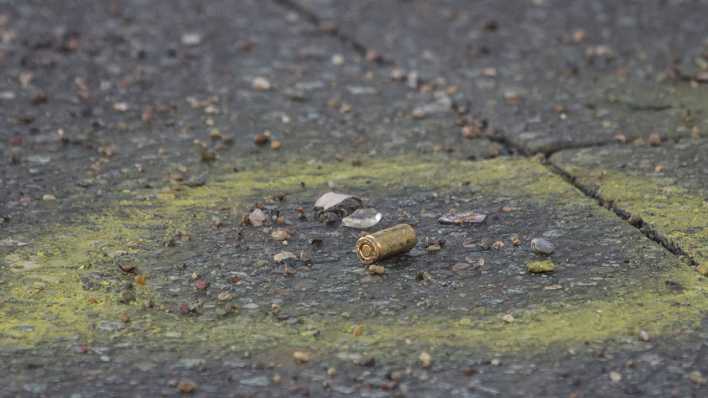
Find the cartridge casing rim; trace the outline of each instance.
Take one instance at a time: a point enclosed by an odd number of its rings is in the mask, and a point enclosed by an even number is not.
[[[411,250],[417,243],[417,235],[415,230],[410,224],[399,224],[388,228],[384,229],[371,234],[368,234],[358,239],[356,243],[356,248],[357,254],[362,263],[367,265],[372,264],[387,257]],[[389,238],[384,238],[388,235],[397,230],[404,230],[404,236],[403,240],[392,247],[384,247],[384,241],[391,243]],[[362,248],[366,246],[370,247],[372,252],[371,256],[364,256]]]
[[[382,253],[383,249],[380,243],[376,240],[377,239],[370,234],[362,237],[357,240],[356,249],[357,247],[357,253],[361,261],[365,264],[371,264],[377,261]],[[361,248],[365,243],[373,247],[374,251],[373,255],[367,258],[363,256]]]

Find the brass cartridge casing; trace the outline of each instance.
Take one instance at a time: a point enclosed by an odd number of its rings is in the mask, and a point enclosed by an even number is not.
[[[357,253],[361,261],[365,264],[371,264],[382,259],[409,251],[417,244],[416,232],[412,226],[407,224],[401,224],[361,237],[356,244]]]

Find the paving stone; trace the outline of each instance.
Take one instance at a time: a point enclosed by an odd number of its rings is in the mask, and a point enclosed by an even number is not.
[[[657,259],[670,259],[670,255],[652,241],[639,239],[640,248],[633,248],[621,235],[642,236],[603,209],[597,212],[595,204],[538,165],[522,161],[501,162],[479,167],[473,164],[438,165],[394,158],[390,161],[371,160],[358,167],[320,164],[312,177],[312,167],[284,165],[285,170],[295,169],[306,174],[267,170],[238,174],[212,188],[208,186],[177,195],[177,199],[193,204],[208,198],[211,210],[219,209],[221,197],[234,201],[232,194],[220,187],[243,186],[245,181],[258,181],[273,173],[263,200],[280,192],[288,192],[286,202],[269,204],[267,214],[280,214],[292,223],[286,246],[272,239],[269,230],[280,226],[268,223],[263,233],[257,228],[239,228],[241,237],[237,248],[223,245],[233,233],[230,228],[190,228],[191,238],[172,250],[159,250],[159,257],[170,259],[153,264],[166,279],[152,280],[153,289],[163,293],[165,307],[174,308],[192,297],[191,281],[184,272],[205,275],[210,264],[231,264],[209,272],[212,278],[225,281],[235,272],[246,272],[250,277],[242,279],[239,290],[249,288],[249,297],[266,309],[274,297],[272,289],[283,289],[287,294],[277,296],[284,302],[306,302],[315,288],[319,292],[317,302],[341,303],[343,312],[377,317],[390,303],[392,314],[398,314],[400,304],[407,308],[398,316],[415,315],[418,311],[414,305],[419,300],[439,314],[447,308],[466,307],[465,303],[475,303],[470,309],[477,307],[508,311],[523,304],[534,305],[532,298],[526,296],[536,283],[536,279],[511,275],[526,273],[526,262],[535,258],[530,247],[531,238],[543,236],[555,242],[562,267],[570,268],[551,281],[556,284],[603,284],[602,278],[611,269],[633,263],[632,254],[644,251]],[[331,181],[338,191],[363,197],[385,215],[377,229],[403,222],[417,223],[421,251],[429,240],[444,239],[443,250],[436,255],[415,256],[391,262],[385,280],[373,279],[363,273],[356,257],[350,254],[359,232],[344,228],[332,229],[318,221],[310,210],[322,191],[316,186]],[[468,206],[491,216],[481,228],[439,225],[437,218],[450,209],[466,210]],[[533,202],[529,203],[517,198],[526,194],[546,198],[546,193],[532,192],[538,179],[545,180],[551,188],[560,190],[568,206],[547,213]],[[277,282],[272,277],[285,271],[271,259],[283,250],[294,253],[311,251],[312,268],[300,263],[288,267],[295,277]],[[472,290],[456,298],[452,291],[408,290],[416,274],[428,272],[434,281],[455,290]],[[307,316],[322,304],[290,309],[289,316]],[[470,272],[457,275],[448,270],[454,263],[470,261]],[[485,251],[479,244],[484,240],[505,242],[502,249]],[[230,226],[235,221],[227,210],[216,215]],[[521,236],[522,245],[516,248],[509,239],[514,232]],[[297,221],[296,216],[298,208],[307,209],[305,221]],[[352,297],[368,298],[358,305],[348,304]],[[308,243],[314,239],[321,239],[321,246],[316,250]],[[515,209],[506,216],[498,210],[506,206]],[[489,174],[499,174],[501,180],[486,181]],[[305,181],[305,190],[296,189],[300,181]],[[386,293],[380,291],[380,282],[388,286]],[[372,301],[381,302],[381,308],[366,303]],[[513,186],[519,186],[523,195],[512,191]],[[614,277],[628,283],[635,278]],[[176,285],[181,287],[180,292],[169,294]],[[570,245],[570,241],[580,241],[584,246]],[[499,184],[499,188],[485,189],[490,184]],[[173,269],[175,263],[183,264],[183,269]],[[483,286],[496,286],[491,292]],[[422,173],[426,184],[419,183]],[[569,296],[584,297],[578,292]],[[399,181],[400,175],[411,175]],[[260,259],[264,265],[254,266]],[[252,203],[262,200],[255,196]],[[517,167],[528,171],[513,171]]]
[[[14,35],[4,46],[3,72],[11,78],[0,81],[0,92],[16,93],[14,99],[2,101],[4,111],[0,123],[0,150],[4,155],[15,150],[18,164],[3,155],[0,170],[0,199],[4,205],[3,215],[22,217],[31,210],[26,204],[51,192],[62,206],[69,195],[93,195],[111,185],[123,184],[124,190],[147,184],[162,185],[167,170],[184,166],[193,175],[209,170],[193,142],[199,139],[220,162],[235,164],[254,157],[275,159],[315,156],[322,160],[349,159],[369,153],[385,156],[403,153],[443,152],[453,158],[476,159],[499,156],[506,151],[498,144],[485,139],[464,139],[453,107],[457,98],[444,87],[422,93],[390,78],[387,71],[365,60],[345,44],[270,2],[246,1],[235,4],[223,1],[200,5],[185,1],[146,2],[134,0],[110,5],[100,4],[29,2],[0,8],[8,20],[4,29]],[[254,145],[254,136],[268,130],[281,145],[280,151]],[[415,109],[440,102],[447,106],[434,112],[414,118]],[[47,94],[47,104],[32,105],[32,95],[37,89]],[[267,91],[254,90],[253,80],[265,78],[272,87]],[[199,35],[199,45],[183,45],[182,35]],[[88,178],[93,181],[89,189],[75,185]],[[24,89],[21,76],[33,75]],[[48,160],[35,163],[37,157]]]
[[[340,32],[372,50],[378,51],[406,70],[413,70],[429,79],[442,78],[460,87],[468,102],[471,113],[487,119],[498,135],[528,153],[549,153],[561,148],[583,146],[613,141],[618,134],[630,140],[647,137],[655,131],[665,137],[687,137],[694,126],[708,132],[708,120],[704,111],[708,92],[706,85],[688,85],[672,71],[674,59],[703,52],[708,31],[698,15],[708,10],[706,1],[687,3],[645,2],[641,5],[603,1],[596,2],[568,1],[467,2],[463,1],[360,1],[343,3],[330,0],[296,0],[299,4],[317,14],[325,23],[337,26]],[[682,21],[679,28],[671,21]]]
[[[687,5],[670,2],[668,16],[683,19],[670,30],[622,28],[627,42],[615,43],[616,26],[652,24],[657,7],[627,19],[633,6],[576,3],[564,9],[552,2],[518,3],[518,7],[485,2],[483,13],[473,13],[455,2],[441,2],[435,10],[421,2],[374,3],[349,1],[340,8],[372,7],[359,22],[363,30],[374,20],[391,24],[390,33],[372,36],[384,56],[421,75],[392,79],[393,67],[365,60],[356,48],[271,1],[126,1],[96,2],[70,0],[63,2],[0,2],[0,69],[7,78],[0,81],[0,151],[14,155],[0,157],[0,384],[0,396],[172,396],[189,387],[194,396],[262,395],[267,396],[520,396],[706,395],[696,371],[706,375],[706,292],[701,277],[671,254],[534,160],[513,158],[469,162],[507,153],[497,142],[508,141],[531,152],[553,150],[561,143],[603,142],[606,133],[555,136],[537,135],[553,108],[539,105],[559,69],[553,43],[560,42],[569,63],[583,63],[587,46],[610,43],[628,70],[625,84],[603,75],[620,68],[598,59],[556,91],[564,101],[592,106],[567,106],[591,127],[597,122],[587,107],[613,123],[626,121],[612,112],[654,115],[629,119],[629,141],[651,129],[671,128],[679,110],[691,134],[703,132],[702,86],[650,83],[674,48],[696,58],[703,25],[700,13],[686,15]],[[385,273],[371,276],[359,263],[353,249],[361,231],[316,222],[311,206],[328,191],[354,194],[385,215],[374,230],[407,221],[416,226],[419,242],[414,251],[381,263]],[[554,273],[533,275],[527,272],[533,237],[553,242]],[[460,25],[434,22],[426,38],[415,24],[396,27],[411,7],[421,12],[422,27],[439,15]],[[440,215],[476,211],[488,215],[483,224],[440,225]],[[580,46],[561,44],[587,14],[599,19],[583,26],[591,40]],[[675,183],[693,194],[705,184],[697,172],[677,174]],[[264,226],[246,225],[242,220],[256,207],[268,217]],[[268,129],[281,149],[255,145],[255,135]],[[499,106],[511,88],[524,94],[518,107]],[[645,59],[633,51],[645,36],[654,43]],[[431,354],[431,367],[419,367],[421,352]],[[276,264],[272,256],[284,251],[296,255]],[[497,78],[482,76],[482,68],[496,66]],[[517,16],[528,16],[518,29],[507,30]],[[275,229],[288,231],[286,240],[272,239]],[[195,138],[208,145],[202,154],[193,147]],[[306,363],[294,362],[294,351],[305,352]],[[539,90],[527,81],[543,75]],[[620,382],[611,382],[610,371],[621,375]],[[462,128],[479,138],[463,139]]]
[[[162,391],[166,395],[174,395],[177,390],[171,381],[186,377],[197,383],[196,396],[217,394],[226,395],[234,391],[243,394],[265,393],[269,396],[289,397],[307,390],[313,396],[329,396],[342,397],[378,393],[385,389],[391,392],[433,396],[442,391],[453,396],[473,396],[486,395],[522,396],[518,388],[523,385],[523,394],[536,396],[581,394],[585,396],[616,396],[631,395],[662,396],[665,391],[673,391],[682,396],[701,396],[706,386],[690,382],[689,375],[692,369],[705,369],[707,345],[695,338],[687,342],[695,347],[693,352],[679,351],[671,343],[656,339],[650,347],[645,343],[634,346],[634,350],[617,351],[604,347],[588,347],[560,355],[547,363],[539,363],[523,358],[493,358],[489,357],[467,358],[463,367],[430,370],[424,373],[414,367],[409,374],[405,370],[373,369],[377,382],[373,386],[347,377],[346,367],[351,366],[341,359],[329,363],[339,371],[330,378],[322,368],[280,367],[276,370],[254,365],[263,359],[237,353],[210,354],[220,357],[209,362],[206,371],[184,370],[177,374],[170,371],[172,364],[167,358],[153,358],[155,365],[147,371],[139,371],[129,363],[119,367],[95,361],[93,353],[68,352],[64,354],[62,364],[49,360],[41,350],[29,350],[13,353],[0,351],[0,358],[6,363],[23,370],[3,386],[3,393],[10,395],[26,395],[28,387],[43,386],[47,395],[97,396],[102,394],[151,396]],[[277,374],[280,381],[266,388],[243,386],[239,380],[272,379]],[[145,355],[147,346],[124,348],[126,358]],[[221,359],[225,363],[248,364],[248,370],[241,367],[219,370]],[[622,376],[620,383],[610,383],[609,371],[618,371]],[[433,351],[434,359],[444,364],[445,360],[438,351]],[[399,381],[392,381],[385,377],[386,371]],[[66,369],[74,369],[77,373],[67,374]],[[492,365],[493,359],[497,359],[498,365]]]
[[[265,345],[289,340],[314,328],[328,337],[331,331],[319,323],[317,314],[323,306],[336,313],[345,310],[353,315],[344,324],[364,323],[369,337],[355,346],[376,348],[379,333],[390,344],[406,337],[423,346],[439,339],[454,346],[457,338],[485,345],[473,335],[465,335],[466,328],[488,327],[475,320],[478,316],[502,327],[498,316],[512,310],[517,317],[510,333],[518,343],[533,345],[546,339],[564,338],[537,334],[539,326],[555,313],[573,318],[590,306],[590,312],[601,311],[596,328],[572,321],[564,324],[573,338],[594,338],[614,330],[603,318],[628,331],[649,321],[655,323],[656,307],[637,312],[643,315],[618,322],[609,308],[617,306],[620,312],[635,301],[632,291],[641,292],[647,280],[660,279],[660,285],[648,289],[671,302],[685,299],[662,286],[673,261],[669,254],[550,174],[542,166],[526,161],[501,161],[485,164],[449,165],[452,172],[442,165],[407,163],[371,163],[358,169],[328,165],[318,168],[286,167],[282,170],[265,170],[242,178],[260,181],[274,175],[284,179],[264,186],[263,195],[275,189],[289,191],[298,180],[335,181],[344,189],[370,194],[368,200],[383,204],[378,207],[398,216],[388,223],[415,218],[421,238],[446,236],[445,250],[435,255],[417,255],[390,262],[385,280],[368,280],[364,273],[350,273],[359,267],[349,249],[357,236],[339,235],[307,221],[294,224],[303,235],[289,243],[289,248],[308,245],[310,234],[327,236],[311,267],[297,266],[293,277],[282,276],[269,264],[265,270],[251,270],[250,261],[274,248],[252,228],[242,229],[235,251],[223,242],[229,240],[227,232],[194,225],[190,232],[191,239],[166,250],[149,243],[137,260],[155,294],[138,295],[154,299],[157,311],[149,311],[152,321],[147,323],[140,311],[132,311],[128,334],[121,338],[130,342],[139,332],[143,353],[160,349],[148,337],[155,332],[160,310],[170,311],[173,301],[194,300],[189,275],[195,272],[214,279],[213,288],[239,274],[237,293],[266,303],[277,298],[282,304],[281,314],[306,320],[284,336],[261,330],[262,318],[244,318],[245,313],[217,323],[228,330],[228,343],[249,351],[253,340]],[[525,261],[532,256],[525,244],[515,248],[509,242],[497,251],[479,252],[463,243],[483,238],[506,240],[506,236],[523,229],[554,240],[559,246],[556,261],[561,265],[556,279],[522,277]],[[203,212],[215,214],[225,200],[234,200],[232,186],[243,186],[240,179],[228,177],[176,197],[177,214],[155,202],[146,211],[161,220],[160,212],[190,218]],[[491,215],[487,224],[477,228],[439,226],[435,209],[472,206]],[[164,330],[179,330],[181,341],[191,341],[193,322],[212,329],[214,320],[206,316],[211,309],[208,301],[173,327],[158,327]],[[314,202],[318,189],[311,181],[309,191],[297,192],[278,207],[283,214],[293,214],[295,208]],[[446,334],[420,335],[417,328],[432,327],[426,320],[428,312],[443,315]],[[53,334],[65,328],[81,327],[83,320],[72,317],[69,324],[62,318],[75,312],[52,311]],[[90,233],[105,252],[110,250],[118,236],[105,235],[99,221]],[[394,337],[385,337],[386,328],[375,320],[379,319],[389,325],[391,316],[407,326]],[[452,275],[448,264],[459,262],[463,256],[473,266],[466,275]],[[147,229],[128,215],[119,236],[134,236],[127,231]],[[73,292],[70,277],[60,289],[51,285],[45,292],[46,297]],[[426,178],[404,182],[396,174],[412,171],[408,166]],[[93,265],[107,274],[106,281],[116,280],[110,271],[111,262],[97,262]],[[495,329],[496,346],[503,351],[507,332]],[[70,293],[63,305],[73,307],[83,294]],[[316,301],[311,301],[313,285],[303,284],[308,278],[318,281]],[[75,385],[60,383],[52,386],[52,391],[65,391]],[[61,253],[46,258],[48,264],[61,264]],[[64,246],[69,242],[54,235],[52,245]],[[389,191],[399,191],[406,199],[385,197]],[[68,271],[60,269],[43,277],[56,278]],[[324,347],[334,341],[318,338],[317,346]],[[234,328],[249,323],[246,336]],[[470,304],[477,307],[478,314],[462,309]],[[84,262],[80,248],[72,261]],[[419,283],[412,277],[420,273],[428,273]],[[182,287],[182,291],[166,290],[169,284]],[[543,293],[542,287],[566,286]],[[150,387],[139,381],[134,388],[140,390]],[[553,308],[550,314],[538,310],[538,306]],[[103,365],[97,376],[113,370]],[[24,277],[23,284],[31,287],[32,277]],[[44,366],[51,375],[58,371],[48,364]],[[446,316],[459,313],[452,325]],[[422,180],[437,188],[429,192]],[[97,307],[101,317],[109,307]],[[197,300],[210,300],[214,291]],[[500,207],[511,207],[512,211],[499,212]],[[298,372],[286,366],[282,373]],[[201,355],[180,355],[184,358],[197,358]],[[17,296],[22,300],[34,300],[29,296]],[[71,241],[83,242],[80,234]],[[381,170],[395,170],[390,174],[381,174]],[[171,377],[163,373],[148,377]],[[405,324],[415,318],[415,326]],[[295,344],[315,344],[306,340]],[[111,392],[125,387],[112,386]],[[142,380],[147,374],[131,378]],[[354,303],[346,297],[358,297]]]
[[[626,212],[630,215],[641,220],[660,234],[660,238],[667,238],[670,244],[676,245],[699,264],[708,262],[708,163],[705,157],[708,141],[689,139],[654,147],[646,145],[627,145],[560,152],[552,157],[552,162],[575,178],[578,183],[596,192],[601,199]]]
[[[82,336],[76,343],[111,347],[99,354],[120,362],[119,354],[131,359],[129,347],[137,345],[145,352],[173,351],[178,358],[205,358],[200,349],[254,352],[261,358],[288,357],[293,350],[313,351],[312,367],[344,350],[365,359],[371,351],[384,366],[395,366],[432,346],[439,347],[432,359],[447,368],[462,368],[466,358],[498,355],[514,359],[520,350],[534,362],[544,362],[575,346],[603,346],[607,341],[632,339],[639,328],[657,337],[671,339],[678,327],[691,331],[703,319],[705,299],[698,276],[664,249],[533,160],[507,159],[477,162],[449,162],[397,156],[384,160],[370,159],[357,166],[344,163],[283,163],[236,173],[213,175],[207,184],[187,190],[164,191],[146,202],[144,192],[126,198],[78,224],[35,227],[33,236],[15,236],[30,245],[4,251],[2,284],[14,294],[11,301],[2,303],[1,345],[30,346]],[[307,209],[302,221],[298,208],[308,209],[331,186],[362,198],[384,214],[381,228],[405,221],[415,225],[420,243],[410,254],[383,262],[384,276],[369,276],[352,251],[359,233],[318,223]],[[271,239],[271,227],[240,226],[240,219],[258,202],[272,217],[281,216],[291,235],[286,244]],[[530,250],[530,239],[541,236],[555,244],[555,273],[537,276],[527,273],[527,262],[539,258]],[[471,209],[489,216],[482,225],[441,225],[437,219],[444,213]],[[79,281],[87,268],[102,275],[98,290],[85,290]],[[94,322],[123,319],[124,328],[107,333],[94,332]],[[120,287],[132,280],[135,300],[131,305],[119,304]],[[300,259],[280,264],[271,261],[272,255],[285,249],[297,254]],[[136,264],[135,274],[126,274],[115,265],[125,261]],[[286,375],[299,369],[291,360],[280,365]],[[351,360],[337,365],[343,374],[355,371]],[[434,254],[423,250],[430,241],[443,247]],[[363,325],[361,336],[352,336],[352,325]],[[41,267],[27,270],[20,266],[29,261]],[[517,234],[522,244],[515,246],[511,238]],[[222,292],[230,292],[232,297],[222,301]],[[453,266],[462,262],[470,264],[467,268]],[[140,284],[134,275],[145,276]]]

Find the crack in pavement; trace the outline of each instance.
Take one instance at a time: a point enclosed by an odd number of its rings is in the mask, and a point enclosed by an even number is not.
[[[546,160],[544,163],[548,170],[561,177],[568,183],[572,185],[588,197],[595,199],[599,206],[609,209],[626,222],[640,231],[649,239],[657,243],[671,253],[681,258],[688,260],[689,264],[693,266],[699,265],[697,261],[679,246],[651,225],[645,222],[637,215],[633,214],[629,211],[618,206],[612,201],[608,201],[600,195],[598,191],[580,183],[577,178],[560,167],[549,162]]]
[[[379,66],[395,66],[396,62],[387,58],[381,54],[376,53],[365,45],[354,38],[341,32],[337,26],[329,25],[325,24],[322,19],[317,14],[297,3],[291,0],[273,0],[275,4],[294,12],[301,16],[311,24],[320,29],[322,33],[330,35],[341,41],[343,43],[352,47],[357,54],[363,58]],[[489,134],[478,137],[487,139],[502,146],[501,151],[505,153],[527,155],[524,149],[513,144],[506,137],[495,134]],[[469,115],[469,110],[459,111],[461,104],[453,103],[452,110],[459,119]],[[417,86],[420,87],[429,81],[423,77],[419,75]],[[370,57],[370,54],[376,54],[376,57]]]
[[[529,158],[539,155],[543,157],[543,165],[551,172],[561,177],[564,181],[577,189],[586,196],[595,200],[599,206],[609,209],[620,218],[640,231],[644,236],[660,245],[672,254],[685,259],[694,267],[699,263],[680,247],[648,223],[644,222],[641,218],[605,199],[595,190],[580,183],[576,177],[548,161],[552,155],[563,150],[602,147],[616,144],[616,140],[610,140],[593,143],[560,145],[551,149],[533,154],[504,135],[495,132],[480,136],[498,144],[502,146],[502,150],[509,154]],[[345,44],[350,46],[362,57],[381,66],[390,65],[396,65],[396,63],[380,54],[375,57],[369,57],[373,52],[364,44],[346,34],[342,33],[337,26],[327,24],[314,12],[292,0],[273,0],[275,4],[296,13],[320,29],[323,33],[331,35]],[[633,107],[633,111],[664,111],[672,107],[659,105],[657,106]],[[455,114],[458,118],[468,116],[469,110],[460,111],[453,109]],[[425,83],[422,79],[420,84]]]
[[[370,60],[369,54],[372,54],[366,46],[355,39],[341,32],[336,26],[327,24],[315,13],[291,0],[273,0],[275,4],[294,12],[307,20],[308,22],[317,27],[324,33],[334,36],[345,44],[350,46],[363,58],[380,65],[392,65],[395,63],[380,54]]]

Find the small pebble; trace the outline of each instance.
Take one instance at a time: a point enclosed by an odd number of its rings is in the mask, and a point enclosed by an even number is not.
[[[267,91],[271,89],[271,83],[266,78],[262,77],[256,77],[252,82],[252,84],[253,88],[257,91]]]
[[[233,297],[234,296],[230,293],[228,292],[222,292],[218,294],[217,299],[220,301],[228,301],[232,299]]]
[[[428,368],[431,366],[432,362],[432,357],[429,353],[425,352],[422,352],[419,357],[420,363],[423,368]]]
[[[267,144],[270,140],[270,132],[266,131],[266,132],[259,133],[255,135],[255,139],[254,140],[255,144],[261,146]]]
[[[288,231],[285,229],[279,228],[274,230],[271,234],[271,236],[274,240],[279,241],[283,241],[287,240],[290,236]]]
[[[622,380],[622,376],[619,372],[613,371],[612,370],[609,374],[610,380],[614,383],[620,382]]]
[[[113,109],[116,111],[121,112],[125,112],[129,110],[129,107],[127,103],[123,102],[118,102],[113,104]]]
[[[297,255],[291,252],[287,251],[284,251],[277,254],[273,257],[274,261],[278,263],[281,263],[289,259],[298,259]]]
[[[186,46],[195,46],[200,44],[202,40],[202,36],[198,33],[190,32],[191,33],[186,33],[182,35],[181,40],[182,44]]]
[[[382,275],[385,273],[385,269],[383,266],[377,265],[370,265],[368,268],[368,272],[373,275]]]
[[[196,390],[197,386],[193,381],[186,379],[182,379],[177,385],[178,390],[182,393],[188,394],[193,392]]]
[[[549,241],[545,239],[541,238],[536,238],[531,240],[531,249],[534,253],[544,255],[549,255],[553,253],[556,247]]]
[[[123,264],[119,264],[118,266],[120,270],[126,273],[131,273],[135,271],[136,267],[134,264],[130,263],[121,263]]]
[[[511,241],[513,246],[520,246],[522,242],[521,239],[518,234],[515,234],[511,236]]]
[[[442,248],[442,247],[439,243],[435,242],[437,243],[431,243],[426,246],[426,250],[430,253],[432,253],[440,251]]]
[[[293,358],[297,363],[302,364],[306,363],[310,361],[312,357],[310,353],[302,351],[295,351],[293,354]]]
[[[661,144],[662,140],[661,136],[657,133],[652,133],[648,138],[648,143],[653,146],[657,146]]]
[[[260,209],[256,208],[249,214],[248,219],[251,225],[256,226],[262,226],[265,222],[267,218],[266,214]]]
[[[195,281],[195,288],[199,290],[205,290],[207,289],[209,285],[207,281],[203,279],[200,278]]]
[[[691,372],[690,372],[688,377],[690,381],[696,384],[702,385],[707,383],[706,379],[700,371],[696,370]]]

